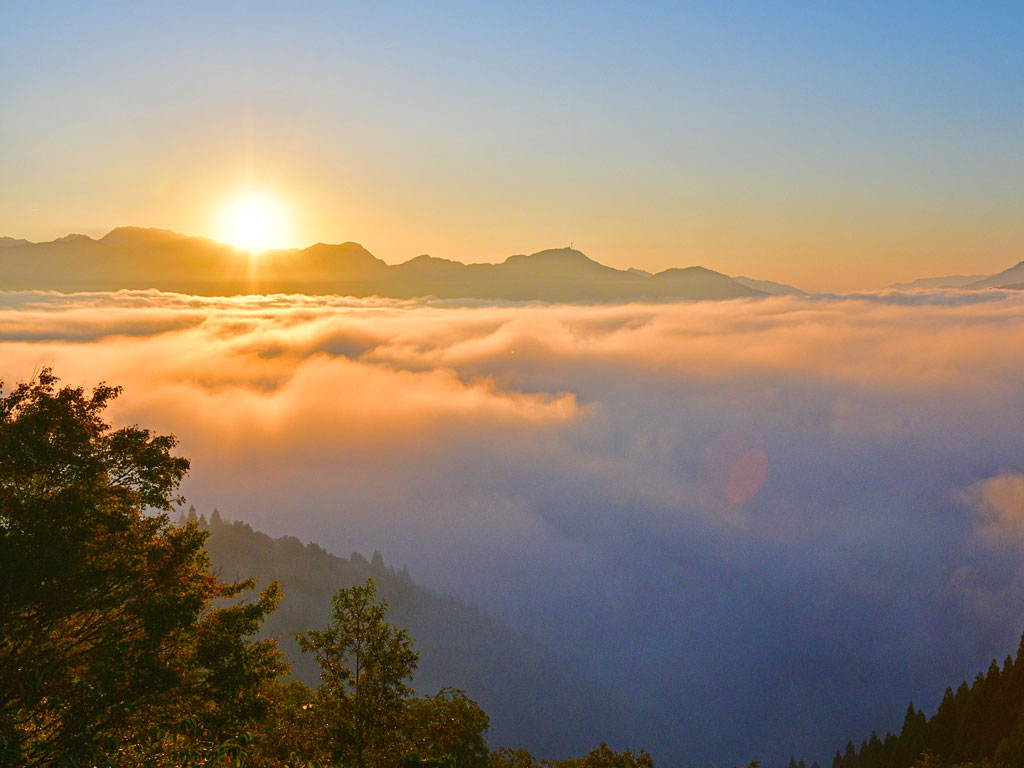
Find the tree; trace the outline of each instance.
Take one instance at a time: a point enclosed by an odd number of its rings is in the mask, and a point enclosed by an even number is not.
[[[412,693],[407,684],[418,662],[418,655],[406,630],[393,628],[385,620],[387,602],[376,598],[376,587],[372,577],[365,584],[341,589],[332,597],[332,612],[328,626],[320,630],[312,630],[295,636],[302,651],[313,653],[321,669],[321,681],[313,707],[317,727],[329,745],[332,759],[361,768],[383,766],[399,752],[401,718],[405,701]]]
[[[598,748],[592,750],[582,758],[546,763],[551,768],[654,768],[654,764],[649,754],[643,750],[635,752],[630,749],[620,753],[613,750],[605,743],[601,743]],[[747,768],[757,768],[758,763],[751,763]]]
[[[477,703],[468,698],[463,691],[445,687],[434,696],[412,699],[406,703],[402,717],[402,750],[412,765],[425,764],[419,761],[448,759],[459,768],[487,768],[490,753],[483,734],[489,729],[489,718]]]
[[[489,764],[490,768],[540,768],[540,765],[532,755],[524,749],[503,747],[491,753]]]
[[[253,582],[221,583],[211,574],[203,544],[207,535],[192,524],[176,528],[168,517],[189,462],[172,454],[176,439],[134,426],[113,429],[103,420],[103,411],[121,390],[101,383],[89,394],[81,388],[57,388],[57,378],[46,368],[33,381],[20,384],[0,400],[0,763],[19,765],[98,762],[118,753],[139,752],[133,737],[149,728],[173,728],[188,714],[197,737],[216,741],[266,708],[259,688],[285,669],[274,641],[247,641],[280,596],[274,584],[255,602],[212,607],[212,600],[236,597]]]

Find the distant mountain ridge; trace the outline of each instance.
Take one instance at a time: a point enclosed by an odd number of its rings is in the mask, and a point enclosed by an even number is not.
[[[937,277],[921,278],[909,282],[897,283],[886,286],[887,289],[894,290],[939,289],[962,289],[988,277],[984,275],[950,275]]]
[[[798,296],[804,296],[809,295],[804,291],[791,285],[768,280],[759,280],[741,276],[737,276],[732,279],[749,288],[760,291],[767,294],[777,296],[791,295]]]
[[[1019,285],[1024,282],[1024,260],[1014,266],[988,277],[979,280],[968,285],[968,288],[1012,288]]]
[[[1015,265],[998,273],[990,275],[953,275],[941,277],[921,278],[908,283],[898,283],[887,286],[888,289],[897,290],[936,289],[953,289],[976,290],[991,288],[997,288],[1019,290],[1024,286],[1024,260]]]
[[[78,234],[39,244],[7,238],[0,242],[0,290],[102,291],[128,289],[153,289],[202,295],[230,295],[260,293],[299,293],[406,298],[481,299],[522,301],[591,302],[637,300],[712,300],[763,296],[767,293],[705,267],[672,268],[652,275],[639,270],[621,270],[603,265],[569,247],[511,256],[501,263],[464,263],[423,255],[397,265],[388,265],[357,243],[317,244],[304,249],[274,250],[252,257],[245,251],[205,238],[187,236],[164,230],[120,227],[97,240]]]

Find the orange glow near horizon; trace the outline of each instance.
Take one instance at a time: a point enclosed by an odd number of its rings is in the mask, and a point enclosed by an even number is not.
[[[225,205],[221,212],[218,239],[247,251],[256,253],[275,248],[290,247],[286,241],[287,233],[287,216],[281,203],[269,194],[249,191],[240,195]]]

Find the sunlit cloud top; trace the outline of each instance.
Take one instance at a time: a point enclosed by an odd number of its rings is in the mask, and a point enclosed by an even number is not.
[[[666,304],[485,306],[477,303],[293,296],[207,298],[147,291],[109,293],[0,292],[0,377],[8,387],[50,364],[66,383],[91,387],[101,378],[126,388],[110,410],[112,419],[176,434],[193,467],[182,490],[202,510],[219,509],[271,533],[313,539],[338,553],[381,551],[390,563],[407,564],[417,581],[459,594],[567,654],[567,662],[606,678],[625,699],[622,726],[632,742],[652,749],[660,766],[738,765],[752,754],[781,766],[793,751],[822,762],[850,737],[900,727],[908,698],[933,712],[942,691],[1016,645],[1024,615],[1024,293],[1018,291],[889,293]]]

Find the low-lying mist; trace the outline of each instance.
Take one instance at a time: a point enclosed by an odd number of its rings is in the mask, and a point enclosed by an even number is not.
[[[462,595],[620,689],[634,716],[635,746],[647,747],[664,765],[782,763],[791,753],[824,762],[849,740],[900,726],[908,699],[932,712],[945,688],[1016,648],[1024,613],[1024,294],[992,291],[762,299],[680,304],[490,306],[293,296],[209,299],[153,292],[0,294],[0,374],[8,386],[49,365],[67,383],[90,387],[103,380],[126,388],[111,416],[178,436],[192,467],[184,492],[201,511],[215,507],[270,533],[312,539],[340,553],[378,551],[421,583]]]

